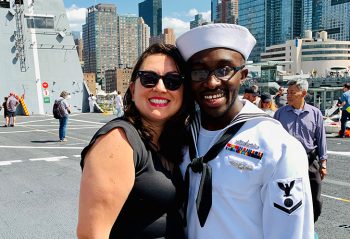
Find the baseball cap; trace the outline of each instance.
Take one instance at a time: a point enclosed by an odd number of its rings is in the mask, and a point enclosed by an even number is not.
[[[271,102],[271,94],[267,92],[263,92],[260,96],[262,102]]]

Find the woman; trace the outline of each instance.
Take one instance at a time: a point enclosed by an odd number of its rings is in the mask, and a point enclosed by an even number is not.
[[[150,47],[141,55],[132,72],[129,88],[124,97],[124,105],[125,115],[108,123],[97,132],[89,145],[83,150],[81,165],[83,169],[80,192],[79,218],[77,232],[79,238],[183,238],[181,217],[176,213],[181,201],[177,198],[177,184],[181,182],[182,178],[177,166],[182,160],[182,151],[190,109],[194,109],[192,100],[189,93],[189,82],[184,80],[185,63],[175,47],[171,45],[155,44]]]
[[[260,97],[261,98],[259,104],[259,108],[260,108],[264,111],[269,115],[272,117],[273,117],[275,112],[277,109],[275,104],[272,100],[271,95],[267,92],[263,92]]]

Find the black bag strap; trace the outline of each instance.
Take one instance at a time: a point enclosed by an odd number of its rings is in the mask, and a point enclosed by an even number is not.
[[[204,156],[196,158],[194,146],[195,146],[195,142],[190,143],[189,150],[191,162],[187,167],[185,175],[185,187],[184,210],[184,221],[187,225],[187,211],[189,191],[189,169],[191,168],[193,172],[198,173],[202,173],[200,184],[196,201],[197,212],[201,227],[203,227],[205,223],[209,213],[212,203],[212,170],[208,163],[210,161],[215,158],[218,154],[232,138],[241,128],[245,122],[245,121],[233,125],[227,129],[224,133],[212,147],[208,151]]]

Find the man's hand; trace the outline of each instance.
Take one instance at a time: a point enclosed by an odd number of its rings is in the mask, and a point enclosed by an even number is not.
[[[327,160],[322,160],[320,163],[320,172],[321,180],[323,180],[327,174]]]
[[[321,180],[323,180],[327,174],[327,169],[326,168],[322,168],[322,167],[321,165],[320,172]]]

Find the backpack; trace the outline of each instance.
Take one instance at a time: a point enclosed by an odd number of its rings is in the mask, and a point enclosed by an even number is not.
[[[63,104],[62,100],[56,99],[58,100],[55,100],[53,107],[53,115],[55,119],[59,119],[65,116],[66,115],[65,110],[64,104]]]

